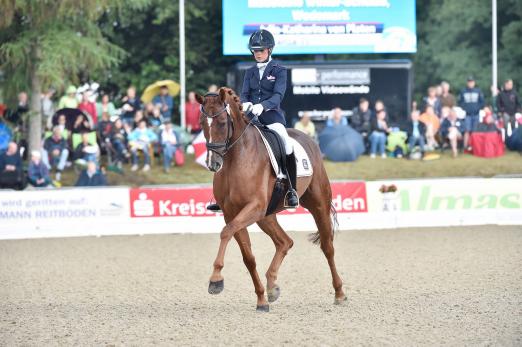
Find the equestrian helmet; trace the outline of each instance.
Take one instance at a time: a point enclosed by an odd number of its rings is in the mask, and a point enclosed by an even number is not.
[[[275,41],[273,35],[267,30],[262,29],[254,32],[250,37],[248,47],[251,52],[255,50],[260,50],[268,48],[270,53],[275,45]]]

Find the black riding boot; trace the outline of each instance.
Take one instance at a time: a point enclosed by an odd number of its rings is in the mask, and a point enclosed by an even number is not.
[[[214,203],[210,204],[206,207],[207,209],[208,210],[214,212],[222,212],[220,206],[218,204]]]
[[[292,208],[297,208],[299,205],[299,198],[296,189],[296,174],[297,166],[295,155],[293,151],[291,154],[286,156],[286,161],[287,177],[289,181],[289,187],[288,191],[286,195],[286,199],[287,207]]]

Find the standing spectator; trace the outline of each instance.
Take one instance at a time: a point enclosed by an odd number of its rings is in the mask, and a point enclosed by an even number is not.
[[[414,147],[414,146],[418,144],[422,155],[424,154],[426,127],[419,119],[419,111],[416,110],[411,112],[411,119],[408,123],[406,131],[408,135],[408,144],[409,152],[411,153]]]
[[[121,119],[117,119],[114,123],[113,130],[110,139],[111,144],[116,154],[116,165],[120,168],[122,167],[122,163],[125,159],[129,157],[129,154],[127,150],[128,142],[128,131],[126,127],[129,127],[123,123]]]
[[[101,102],[97,103],[96,108],[96,112],[98,116],[104,115],[103,114],[103,113],[107,113],[110,119],[114,117],[116,113],[115,105],[111,102],[108,94],[103,94],[101,100]]]
[[[359,106],[354,108],[353,113],[350,119],[351,126],[362,135],[366,141],[371,129],[371,120],[372,116],[371,112],[369,108],[369,101],[362,97],[359,101]]]
[[[52,98],[54,95],[55,91],[53,88],[49,88],[46,93],[42,93],[41,97],[41,101],[42,115],[43,116],[42,121],[44,125],[44,126],[49,123],[49,120],[52,120],[52,116],[54,115],[55,111],[54,102],[53,104]]]
[[[190,91],[188,95],[188,99],[185,105],[185,118],[187,130],[192,134],[197,134],[201,131],[201,127],[199,119],[200,119],[200,104],[196,100],[194,91]]]
[[[337,107],[332,110],[332,115],[330,116],[332,117],[327,120],[326,125],[327,127],[342,126],[347,126],[348,124],[347,119],[342,114],[342,110],[338,107]]]
[[[134,119],[136,111],[141,110],[141,105],[140,101],[136,96],[136,88],[132,86],[127,89],[127,94],[122,100],[124,103],[122,107],[123,112],[121,116],[124,123],[131,125]]]
[[[428,90],[428,94],[427,96],[423,98],[423,108],[424,112],[426,112],[426,108],[428,105],[432,107],[437,117],[440,117],[441,111],[441,102],[439,98],[437,97],[436,92],[436,87],[429,87]]]
[[[78,101],[76,97],[76,87],[72,85],[71,85],[67,88],[66,93],[66,95],[62,96],[59,101],[58,108],[58,109],[67,108],[77,108],[78,106]]]
[[[506,136],[510,136],[517,126],[516,113],[521,111],[521,104],[518,96],[513,87],[513,82],[510,78],[504,82],[504,86],[502,90],[499,94],[497,98],[497,105],[499,116],[503,119]]]
[[[157,141],[157,137],[155,133],[149,128],[148,128],[145,120],[141,120],[138,125],[138,127],[131,132],[129,136],[129,143],[131,150],[132,156],[132,160],[133,164],[130,171],[138,171],[138,151],[141,150],[144,156],[144,162],[143,171],[150,171],[150,159],[149,148],[153,142]]]
[[[94,186],[106,186],[107,182],[106,178],[103,172],[99,171],[95,162],[89,161],[87,165],[86,169],[82,170],[75,185],[75,186],[79,187]]]
[[[52,167],[56,167],[56,175],[55,177],[56,181],[60,181],[62,172],[65,167],[69,152],[66,141],[63,139],[62,134],[60,128],[54,127],[52,136],[46,139],[45,139],[42,151],[42,160],[44,164],[49,168],[47,169],[52,169]]]
[[[154,97],[152,102],[155,106],[159,108],[162,116],[164,120],[171,120],[172,111],[174,107],[174,102],[173,98],[169,93],[168,86],[162,86],[160,89],[160,94]]]
[[[294,126],[294,128],[306,134],[315,139],[316,135],[315,124],[311,121],[309,112],[304,112],[304,113],[301,118]]]
[[[7,150],[4,153],[0,154],[0,188],[22,189],[24,185],[23,179],[22,160],[18,148],[17,144],[14,142],[9,142]]]
[[[427,104],[425,111],[418,119],[425,124],[426,128],[426,140],[428,149],[433,149],[438,147],[438,144],[435,138],[440,127],[440,121],[437,115],[435,114],[433,106]]]
[[[35,187],[46,187],[51,184],[51,180],[49,175],[49,171],[47,167],[41,160],[41,153],[38,151],[31,151],[31,161],[28,167],[28,180],[31,185]]]
[[[172,161],[172,160],[178,147],[179,142],[179,138],[177,134],[172,127],[172,124],[168,119],[165,123],[165,127],[161,133],[161,141],[163,150],[164,168],[164,172],[168,174]]]
[[[466,117],[464,123],[465,128],[464,141],[464,147],[469,151],[468,145],[470,133],[475,129],[479,121],[479,111],[483,108],[484,104],[484,97],[482,91],[476,86],[474,76],[469,76],[467,80],[467,87],[461,90],[458,101],[459,106],[466,112]]]
[[[453,108],[456,104],[455,96],[450,92],[450,85],[447,81],[442,81],[440,85],[442,89],[442,93],[440,97],[440,100],[442,107],[447,106],[445,107]]]
[[[449,141],[452,151],[453,157],[456,158],[458,154],[458,141],[462,140],[464,131],[464,122],[458,119],[455,111],[452,109],[447,118],[443,119],[440,130],[441,136],[443,142],[447,140]]]
[[[17,104],[16,108],[13,113],[9,116],[8,120],[13,123],[18,127],[16,128],[21,128],[23,124],[24,120],[24,116],[29,110],[28,98],[28,94],[25,92],[20,92],[18,95]]]
[[[8,145],[12,138],[12,131],[4,120],[4,111],[3,109],[0,115],[0,154],[4,152],[7,149]]]
[[[87,90],[83,92],[82,97],[82,102],[78,105],[78,109],[79,109],[83,111],[90,116],[92,121],[93,127],[94,128],[97,126],[98,120],[96,105],[95,103],[90,101],[91,95],[91,90]]]
[[[372,118],[372,123],[371,131],[369,139],[370,143],[370,156],[372,159],[376,157],[376,152],[378,151],[381,157],[384,159],[386,158],[385,148],[387,135],[390,131],[386,121],[386,113],[384,109],[380,109],[377,113],[375,118]]]

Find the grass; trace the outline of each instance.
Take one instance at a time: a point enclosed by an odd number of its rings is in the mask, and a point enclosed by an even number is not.
[[[350,163],[336,163],[328,161],[323,162],[331,180],[372,180],[398,178],[421,178],[473,176],[480,177],[492,177],[496,175],[522,175],[522,157],[519,153],[508,152],[502,157],[490,159],[480,158],[465,154],[454,159],[448,150],[439,160],[423,161],[390,158],[386,159],[377,158],[373,160],[367,156],[360,157],[357,161]],[[212,183],[213,174],[194,162],[194,156],[187,155],[185,166],[172,168],[168,174],[163,172],[161,161],[156,158],[151,170],[145,173],[141,171],[131,172],[129,164],[124,166],[124,175],[108,171],[108,180],[110,185],[136,186],[151,185]],[[71,168],[63,173],[62,182],[64,186],[74,185],[77,175]]]

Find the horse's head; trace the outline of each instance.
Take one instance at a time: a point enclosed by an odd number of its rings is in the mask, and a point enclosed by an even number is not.
[[[244,123],[240,107],[239,99],[231,89],[222,87],[217,93],[208,93],[203,96],[196,94],[196,99],[201,106],[200,122],[206,139],[208,153],[206,163],[210,171],[217,172],[223,167],[224,157],[227,152],[233,144],[234,130],[239,129],[238,123]]]

